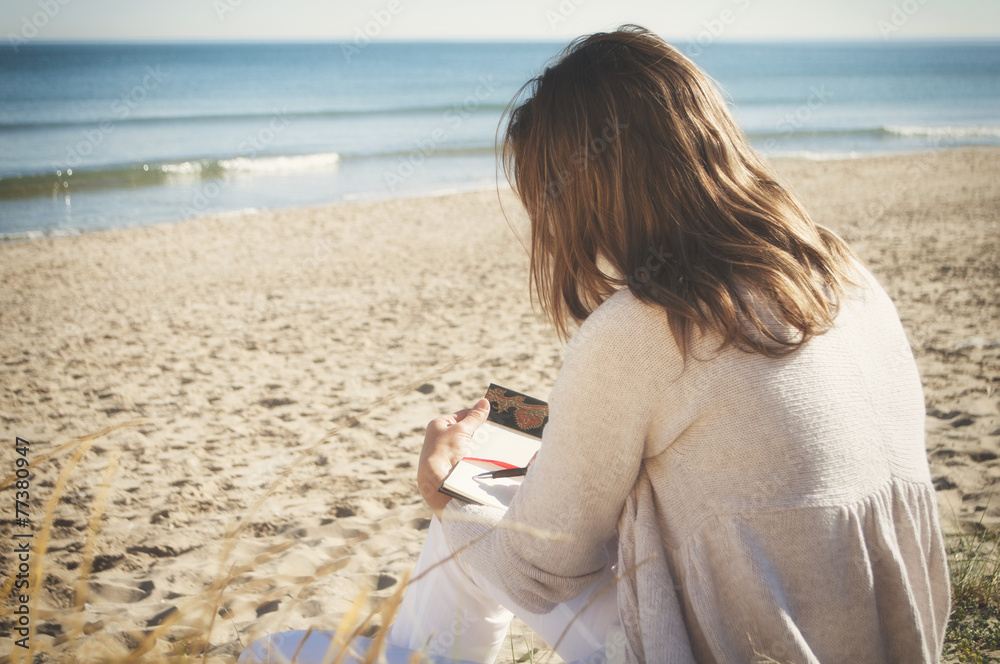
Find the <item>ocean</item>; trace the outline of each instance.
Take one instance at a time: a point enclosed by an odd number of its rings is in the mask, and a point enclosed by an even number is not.
[[[313,43],[28,43],[0,50],[0,238],[25,238],[171,221],[201,215],[485,188],[504,180],[493,155],[499,120],[507,103],[564,45],[551,43],[408,43],[375,41],[365,44]],[[800,156],[823,159],[973,145],[1000,145],[1000,43],[996,42],[677,43],[718,82],[730,100],[737,119],[758,150],[770,156]]]

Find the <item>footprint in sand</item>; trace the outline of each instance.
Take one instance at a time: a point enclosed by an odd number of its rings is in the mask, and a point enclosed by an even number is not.
[[[133,603],[141,601],[149,597],[154,587],[153,582],[146,580],[137,587],[110,581],[96,581],[90,583],[90,594],[103,600],[116,603]]]
[[[256,614],[258,618],[268,613],[274,612],[278,610],[280,604],[280,600],[276,599],[263,603],[256,608]]]

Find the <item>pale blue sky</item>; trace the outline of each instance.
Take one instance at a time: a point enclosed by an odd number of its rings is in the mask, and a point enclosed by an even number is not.
[[[0,34],[3,38],[52,39],[352,39],[362,31],[377,39],[507,39],[560,40],[629,22],[640,23],[669,39],[821,39],[908,39],[965,37],[1000,38],[1000,3],[996,0],[710,0],[706,2],[667,0],[511,0],[484,3],[476,0],[385,0],[342,2],[327,0],[0,0]]]

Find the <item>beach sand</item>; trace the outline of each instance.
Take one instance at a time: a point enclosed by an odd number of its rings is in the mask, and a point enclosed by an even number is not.
[[[30,530],[14,524],[14,487],[3,489],[2,546],[12,548],[13,533],[43,534],[44,511],[65,469],[66,487],[54,510],[47,553],[31,562],[45,580],[34,620],[36,644],[84,663],[135,648],[151,633],[149,656],[200,649],[211,613],[209,661],[228,661],[255,637],[283,629],[334,629],[364,586],[372,590],[368,604],[393,594],[418,555],[430,516],[416,489],[415,467],[425,425],[435,416],[472,404],[492,381],[545,398],[559,371],[564,347],[529,304],[526,253],[511,228],[525,236],[525,217],[509,190],[234,215],[0,245],[0,429],[3,433],[0,478],[14,474],[15,435],[28,440],[35,469],[30,488]],[[977,522],[1000,530],[1000,496],[992,497],[1000,468],[1000,149],[982,148],[834,161],[777,160],[776,167],[815,217],[848,239],[896,302],[923,376],[927,407],[927,448],[946,531],[971,530]],[[88,539],[88,524],[106,468],[117,461],[98,533]],[[99,437],[71,469],[73,446],[42,460],[63,444],[121,423],[127,425]],[[74,635],[73,603],[80,599],[88,636]],[[90,550],[94,563],[86,588],[76,587]],[[525,653],[523,625],[515,624],[514,649]],[[9,575],[11,556],[3,552],[3,571]]]

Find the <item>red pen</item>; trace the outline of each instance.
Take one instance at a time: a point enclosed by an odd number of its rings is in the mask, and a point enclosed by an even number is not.
[[[474,476],[474,479],[487,478],[495,479],[522,476],[526,474],[528,467],[520,467],[504,462],[490,459],[471,457],[464,457],[462,461],[476,461],[486,463],[493,465],[500,466],[503,470],[485,472]]]

